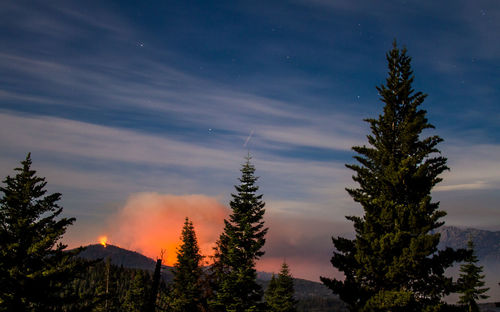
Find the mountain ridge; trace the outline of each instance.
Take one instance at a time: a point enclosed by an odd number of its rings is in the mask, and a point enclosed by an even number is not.
[[[438,247],[442,249],[446,247],[459,248],[467,248],[467,244],[470,238],[474,243],[475,247],[474,249],[476,254],[480,261],[485,262],[500,262],[500,231],[491,231],[465,227],[465,228],[454,226],[443,226],[435,230],[435,232],[441,234],[440,243]]]

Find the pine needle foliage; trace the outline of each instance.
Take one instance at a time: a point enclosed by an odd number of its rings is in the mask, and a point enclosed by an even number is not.
[[[123,310],[130,312],[142,312],[146,310],[147,304],[148,295],[150,290],[148,286],[151,285],[151,279],[148,273],[141,270],[136,270],[126,294],[123,304]]]
[[[443,141],[438,135],[422,138],[423,130],[435,128],[426,118],[426,111],[419,107],[427,96],[411,88],[414,78],[406,48],[400,50],[394,41],[393,49],[387,53],[388,75],[385,85],[376,87],[384,104],[383,113],[377,118],[366,119],[371,129],[371,134],[367,136],[368,145],[356,146],[352,149],[359,155],[353,156],[358,163],[345,165],[356,173],[352,178],[360,187],[347,190],[351,197],[363,207],[364,216],[350,216],[346,218],[353,222],[356,236],[353,240],[341,237],[333,238],[335,250],[330,263],[346,276],[344,280],[321,278],[324,284],[342,299],[351,311],[436,311],[443,305],[441,298],[452,290],[452,279],[444,276],[444,271],[456,261],[462,261],[465,255],[464,250],[457,251],[450,248],[438,251],[439,235],[432,232],[445,223],[439,220],[447,214],[438,209],[439,203],[431,201],[431,189],[442,180],[439,175],[448,169],[445,157],[441,156],[437,145]]]
[[[17,174],[13,177],[7,176],[0,190],[3,194],[0,200],[0,311],[55,311],[74,300],[73,295],[66,292],[65,288],[74,278],[82,263],[81,261],[74,261],[73,257],[81,250],[65,251],[66,245],[59,243],[68,226],[74,222],[75,218],[60,218],[63,208],[57,204],[61,197],[61,193],[47,195],[45,178],[36,176],[36,171],[31,169],[32,161],[29,153],[25,160],[21,162],[21,166],[14,169]]]
[[[225,228],[219,239],[215,250],[213,270],[214,283],[214,297],[211,301],[211,308],[216,311],[230,311],[239,312],[262,311],[262,298],[263,292],[261,287],[256,281],[257,274],[255,269],[256,261],[265,254],[262,250],[265,243],[265,236],[268,229],[264,227],[264,222],[265,204],[262,200],[262,195],[256,195],[259,187],[255,184],[258,178],[254,176],[255,168],[250,162],[251,158],[249,154],[241,169],[240,185],[235,186],[236,194],[231,194],[232,198],[230,205],[232,212],[228,219],[224,220]]]
[[[293,278],[290,273],[289,268],[286,262],[284,262],[281,267],[280,272],[277,277],[273,274],[269,285],[264,296],[268,312],[295,312],[298,310],[296,309],[297,301],[294,297],[294,289]]]
[[[186,217],[181,236],[182,243],[177,252],[177,261],[172,271],[174,276],[170,292],[170,303],[172,311],[194,311],[203,311],[204,304],[203,287],[203,272],[201,264],[203,258],[200,254],[199,248],[193,223]]]
[[[484,288],[485,284],[484,280],[485,276],[482,273],[484,267],[476,265],[479,261],[477,257],[474,253],[474,244],[472,240],[469,240],[468,245],[468,249],[471,253],[465,263],[460,266],[460,275],[457,282],[461,295],[458,303],[466,307],[468,312],[476,312],[480,311],[476,300],[489,298],[489,296],[485,294],[490,288]]]

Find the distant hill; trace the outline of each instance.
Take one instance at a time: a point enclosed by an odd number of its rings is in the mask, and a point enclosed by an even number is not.
[[[85,246],[85,250],[80,253],[79,257],[89,260],[105,259],[109,258],[112,264],[118,266],[122,266],[126,268],[141,269],[143,270],[154,271],[156,265],[156,261],[137,252],[128,250],[120,247],[109,244],[105,246],[98,244],[93,244],[91,245]],[[172,267],[162,265],[162,276],[165,281],[171,281],[173,276],[171,272]]]
[[[471,237],[475,245],[475,253],[482,262],[495,262],[500,263],[500,231],[491,231],[468,228],[461,228],[450,226],[444,226],[435,231],[441,234],[441,238],[439,247],[442,248],[446,247],[459,248],[466,248],[468,241]]]
[[[466,248],[468,241],[471,237],[475,245],[475,252],[479,260],[479,265],[483,266],[483,273],[485,276],[486,287],[491,289],[486,293],[491,297],[485,300],[487,302],[496,302],[500,301],[500,287],[498,284],[500,281],[500,231],[491,231],[468,228],[462,228],[450,226],[444,226],[435,231],[441,234],[440,248],[448,247],[457,248]],[[460,264],[456,264],[454,268],[448,270],[447,273],[455,277],[459,276],[459,268]],[[450,297],[455,301],[458,297],[454,295]]]
[[[109,244],[105,247],[99,244],[95,244],[86,246],[84,251],[79,254],[80,257],[86,259],[90,260],[103,259],[110,258],[112,264],[129,268],[133,268],[147,270],[154,270],[156,263],[156,261],[137,252],[132,251]]]

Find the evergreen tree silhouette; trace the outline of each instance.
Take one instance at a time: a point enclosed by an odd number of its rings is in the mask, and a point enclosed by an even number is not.
[[[336,250],[330,263],[346,276],[344,280],[321,278],[324,283],[347,304],[350,311],[434,311],[443,305],[441,298],[449,293],[453,288],[452,280],[444,275],[444,271],[456,261],[462,261],[466,254],[465,250],[436,250],[441,236],[432,232],[444,224],[439,220],[447,214],[439,209],[439,203],[432,202],[431,189],[441,181],[440,174],[447,169],[445,157],[441,156],[437,146],[442,140],[439,136],[421,137],[424,130],[434,128],[426,119],[426,111],[420,108],[426,96],[420,92],[414,92],[412,85],[414,78],[406,48],[400,51],[395,42],[393,48],[387,55],[389,73],[385,84],[377,88],[384,106],[383,112],[378,118],[365,120],[370,124],[371,134],[367,136],[369,145],[352,147],[358,155],[354,157],[359,164],[346,165],[355,172],[353,179],[360,187],[347,190],[351,197],[362,206],[364,213],[362,217],[350,216],[346,218],[354,223],[355,239],[332,238]]]
[[[0,201],[0,311],[50,311],[59,309],[74,300],[76,295],[64,291],[65,287],[71,282],[84,265],[83,261],[73,261],[74,256],[82,250],[65,251],[67,246],[59,242],[66,230],[75,220],[74,218],[60,218],[63,208],[57,204],[61,197],[61,193],[47,195],[45,178],[38,177],[35,170],[31,169],[32,161],[29,153],[25,160],[21,162],[21,167],[15,168],[16,175],[6,177],[0,190],[3,194]]]
[[[236,312],[259,311],[263,308],[262,298],[263,292],[261,287],[256,281],[256,271],[255,266],[256,262],[265,252],[261,250],[265,243],[265,236],[268,229],[264,227],[263,217],[265,212],[265,204],[262,200],[262,195],[256,195],[259,187],[255,184],[258,178],[254,176],[255,168],[250,162],[251,158],[249,154],[241,170],[240,184],[235,186],[236,194],[231,194],[232,198],[230,205],[232,212],[228,219],[224,220],[225,225],[224,230],[217,243],[212,269],[215,280],[214,285],[214,298],[210,301],[211,308],[217,311],[232,311]]]

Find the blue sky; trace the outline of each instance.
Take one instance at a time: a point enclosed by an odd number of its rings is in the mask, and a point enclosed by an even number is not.
[[[415,74],[415,89],[428,94],[424,106],[437,134],[446,139],[440,147],[451,168],[432,195],[448,213],[446,224],[500,230],[500,102],[499,79],[500,49],[500,3],[496,1],[362,1],[295,0],[289,1],[156,1],[139,4],[135,1],[4,1],[0,2],[0,171],[4,178],[31,151],[35,168],[48,179],[50,191],[62,192],[65,215],[78,218],[65,237],[72,245],[94,242],[99,234],[106,232],[134,194],[149,193],[182,196],[200,194],[216,199],[226,206],[248,149],[253,154],[262,193],[267,204],[267,219],[270,226],[266,258],[288,260],[295,275],[312,279],[320,274],[330,275],[331,235],[351,235],[352,228],[343,216],[362,213],[343,188],[353,185],[350,172],[343,164],[352,162],[351,146],[363,144],[369,129],[362,119],[379,115],[382,107],[375,88],[386,80],[385,54],[395,39],[408,48]]]

